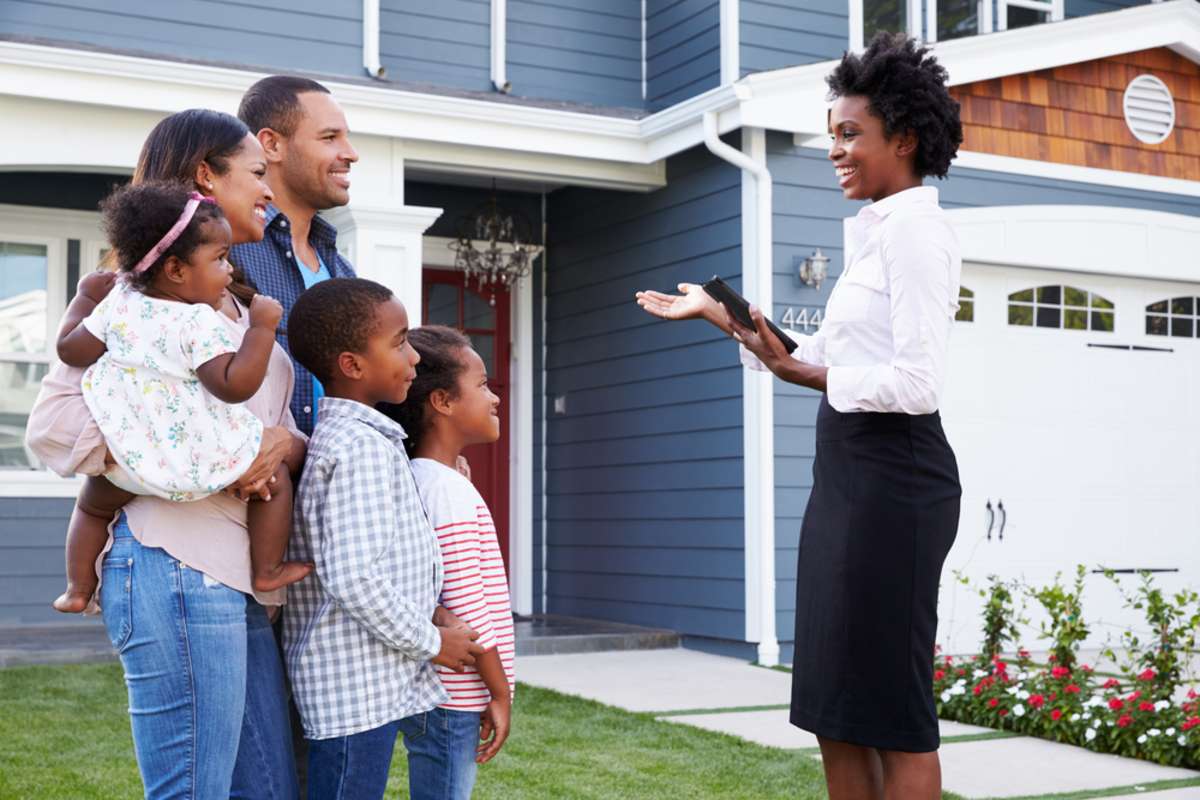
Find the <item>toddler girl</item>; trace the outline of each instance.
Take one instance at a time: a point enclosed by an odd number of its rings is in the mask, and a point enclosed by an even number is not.
[[[438,540],[444,564],[442,605],[479,634],[477,642],[486,651],[461,673],[440,666],[436,668],[450,699],[438,710],[446,716],[446,726],[437,733],[448,740],[428,753],[416,742],[409,750],[410,762],[417,758],[449,760],[441,766],[449,777],[448,797],[469,798],[478,763],[485,763],[499,751],[509,733],[513,684],[514,633],[507,579],[492,517],[477,489],[455,467],[464,447],[496,441],[500,436],[499,398],[489,390],[486,366],[462,333],[443,326],[427,326],[412,330],[408,339],[420,356],[415,379],[403,404],[381,406],[381,410],[403,425],[417,487]]]
[[[118,284],[80,324],[60,332],[57,354],[68,366],[89,367],[82,379],[83,396],[116,463],[102,476],[88,478],[78,498],[67,535],[67,591],[53,603],[61,612],[82,612],[96,588],[95,563],[108,538],[107,527],[118,510],[138,494],[150,494],[181,502],[200,499],[235,483],[255,460],[262,440],[263,424],[240,404],[254,395],[263,381],[282,310],[277,301],[258,294],[249,308],[250,328],[239,343],[217,312],[232,276],[226,257],[231,243],[230,226],[215,203],[176,184],[146,183],[117,190],[103,205],[104,223],[122,274]],[[305,577],[312,565],[282,561],[290,528],[291,486],[286,467],[280,466],[271,485],[275,492],[250,501],[247,517],[255,591],[271,591]]]

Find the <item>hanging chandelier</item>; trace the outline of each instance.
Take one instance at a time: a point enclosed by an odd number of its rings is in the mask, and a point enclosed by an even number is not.
[[[467,285],[474,281],[480,291],[493,290],[491,302],[495,302],[494,291],[499,288],[510,289],[516,281],[530,274],[533,261],[543,248],[532,244],[532,228],[528,220],[518,212],[509,210],[499,205],[493,188],[493,195],[471,215],[460,218],[455,239],[448,244],[455,253],[455,268],[463,271]]]

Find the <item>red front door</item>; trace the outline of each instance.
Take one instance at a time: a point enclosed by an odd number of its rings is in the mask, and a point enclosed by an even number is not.
[[[510,293],[504,290],[480,292],[472,286],[465,286],[463,272],[427,269],[423,273],[423,324],[440,324],[460,329],[467,335],[486,365],[492,390],[500,398],[501,436],[494,444],[469,446],[463,453],[470,465],[473,482],[488,506],[495,522],[500,547],[507,572],[509,564],[509,425]]]

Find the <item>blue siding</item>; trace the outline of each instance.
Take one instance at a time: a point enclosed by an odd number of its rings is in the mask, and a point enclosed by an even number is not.
[[[490,0],[380,0],[380,56],[389,80],[426,83],[441,86],[480,91],[490,90]]]
[[[124,0],[120,4],[73,0],[50,3],[39,0],[5,0],[0,5],[0,33],[82,43],[106,48],[143,51],[153,55],[211,60],[301,72],[358,75],[362,74],[361,7],[359,0],[259,0],[253,4],[228,0]]]
[[[1112,11],[1135,6],[1149,4],[1152,0],[1066,0],[1064,10],[1066,18],[1071,18]]]
[[[507,73],[514,95],[588,103],[596,105],[642,107],[641,0],[607,0],[603,4],[589,0],[509,0],[507,7]]]
[[[736,353],[718,332],[700,323],[663,324],[646,316],[632,301],[636,289],[673,287],[679,282],[717,273],[734,280],[740,279],[740,174],[698,149],[669,160],[667,188],[645,195],[570,188],[551,195],[546,303],[547,489],[548,611],[666,627],[693,635],[739,640],[744,636],[744,576],[742,506],[741,378]],[[553,399],[565,395],[566,414],[553,415]]]
[[[740,0],[740,66],[742,75],[763,71],[839,58],[849,46],[848,0],[808,0],[802,4],[783,0]]]
[[[788,308],[823,309],[835,279],[843,269],[842,219],[855,215],[861,204],[843,199],[823,150],[794,147],[790,136],[772,133],[769,139],[769,165],[774,181],[774,314],[777,321]],[[811,487],[811,469],[815,446],[814,427],[819,395],[813,391],[775,381],[776,513],[778,631],[786,660],[791,659],[796,585],[795,576],[799,531]],[[939,189],[944,208],[1037,204],[1096,205],[1149,209],[1200,216],[1200,198],[1171,195],[978,170],[953,168],[947,181],[929,181]],[[819,292],[799,283],[795,275],[794,259],[810,254],[817,246],[831,258],[829,279]]]
[[[60,614],[52,610],[49,603],[62,592],[65,585],[63,558],[66,529],[74,501],[66,498],[0,499],[0,626],[18,624],[79,623],[79,617]]]
[[[720,82],[720,16],[718,0],[646,0],[646,43],[647,109],[657,111],[718,86]]]

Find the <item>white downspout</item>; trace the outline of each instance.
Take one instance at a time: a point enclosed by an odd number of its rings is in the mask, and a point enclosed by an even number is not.
[[[758,642],[758,663],[768,667],[778,665],[780,652],[776,631],[774,432],[773,427],[773,376],[746,369],[743,373],[744,411],[744,490],[747,640]],[[704,145],[716,156],[743,170],[743,293],[769,315],[772,308],[772,179],[766,164],[765,131],[760,128],[743,128],[744,147],[750,151],[749,156],[719,139],[717,111],[708,111],[703,116]],[[753,177],[753,192],[748,185],[747,176]]]
[[[506,75],[506,0],[491,0],[491,81],[496,90],[507,94],[512,89]]]
[[[387,72],[380,61],[380,7],[379,0],[363,0],[362,12],[363,20],[363,62],[366,73],[373,78],[383,78]]]

